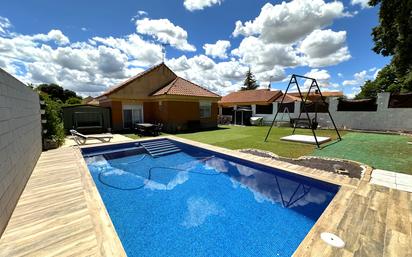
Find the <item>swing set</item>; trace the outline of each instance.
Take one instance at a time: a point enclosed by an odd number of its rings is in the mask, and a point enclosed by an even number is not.
[[[308,102],[308,97],[310,94],[313,87],[315,89],[315,93],[320,95],[320,98],[325,107],[327,104],[323,96],[316,79],[304,76],[293,74],[291,78],[284,94],[283,95],[280,105],[281,106],[283,105],[285,97],[291,85],[296,85],[301,101],[302,102],[298,118],[297,118],[293,124],[293,128],[292,135],[280,138],[283,140],[304,143],[316,144],[317,147],[320,148],[320,144],[330,141],[332,139],[329,137],[321,137],[317,136],[315,131],[319,125],[317,120],[318,116],[318,101],[312,102],[309,104],[314,104],[315,110],[315,116],[311,120],[308,110],[309,103]],[[301,135],[294,134],[296,130],[297,124],[302,121],[307,123],[312,132],[313,136]],[[308,80],[312,81],[307,93],[305,97],[303,97],[297,78]],[[339,132],[334,121],[329,109],[327,109],[327,112],[335,130],[339,141],[342,140]],[[278,108],[270,127],[267,133],[264,141],[266,142],[270,134],[272,128],[276,121],[280,108]],[[306,118],[301,118],[302,113],[306,114]]]

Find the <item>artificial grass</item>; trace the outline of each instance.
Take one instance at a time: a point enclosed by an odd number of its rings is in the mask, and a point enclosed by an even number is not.
[[[234,126],[222,126],[215,130],[191,133],[177,134],[176,136],[213,145],[233,149],[237,149],[252,148],[270,151],[278,155],[285,157],[290,157],[294,158],[311,154],[316,146],[312,145],[295,143],[280,140],[281,137],[289,135],[293,132],[291,128],[273,128],[267,142],[263,142],[269,127],[267,126],[261,126],[257,127],[253,126],[246,127]],[[316,135],[323,136],[329,136],[336,139],[336,132],[332,130],[319,130]],[[311,135],[311,131],[307,129],[297,129],[296,133]]]
[[[350,132],[343,136],[343,140],[338,143],[328,145],[322,149],[315,149],[312,155],[317,156],[341,158],[358,161],[369,165],[376,168],[405,173],[412,174],[412,145],[407,144],[409,137],[405,136],[370,133],[360,133]]]
[[[280,156],[295,158],[306,155],[321,156],[326,157],[347,159],[361,162],[376,168],[412,174],[412,145],[407,144],[409,137],[405,136],[381,134],[352,132],[340,131],[343,141],[335,141],[322,145],[322,149],[318,149],[313,145],[283,141],[279,138],[292,134],[292,128],[282,128],[274,127],[271,132],[268,142],[263,142],[269,127],[265,126],[258,127],[252,126],[247,127],[235,126],[222,126],[215,130],[177,134],[175,136],[231,149],[237,149],[252,148],[270,151]],[[335,130],[316,130],[317,136],[329,136],[333,139],[337,138]],[[297,129],[296,134],[300,134],[311,135],[311,130],[307,129]],[[125,135],[134,138],[140,138],[135,135]]]

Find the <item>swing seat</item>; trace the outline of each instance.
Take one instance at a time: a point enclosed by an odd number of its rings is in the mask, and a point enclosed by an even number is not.
[[[287,136],[280,138],[280,139],[284,141],[298,142],[301,143],[312,144],[316,145],[316,141],[314,136],[306,135],[300,135],[296,134],[294,135]],[[317,136],[318,143],[321,144],[331,141],[331,138],[329,137],[323,137]]]

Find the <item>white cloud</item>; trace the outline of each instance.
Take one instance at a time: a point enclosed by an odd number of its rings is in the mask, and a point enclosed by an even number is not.
[[[27,83],[57,83],[65,88],[73,90],[82,95],[97,95],[105,91],[109,87],[143,70],[141,66],[146,67],[159,63],[162,59],[161,46],[156,44],[145,41],[137,34],[132,34],[122,38],[110,37],[106,38],[96,37],[85,42],[78,42],[70,43],[70,39],[59,30],[52,30],[46,34],[25,35],[5,30],[5,35],[0,35],[0,43],[2,50],[0,57],[0,66],[21,80]]]
[[[329,87],[331,86],[336,87],[330,83],[331,76],[327,70],[323,69],[322,70],[318,69],[312,69],[312,70],[308,72],[303,76],[316,79],[317,82],[319,87]],[[311,80],[305,80],[304,85],[306,90],[309,88],[312,82]],[[315,90],[315,88],[312,88],[312,90]]]
[[[301,64],[298,54],[292,46],[288,46],[280,44],[272,43],[265,43],[257,37],[251,36],[243,39],[238,48],[232,50],[232,55],[239,57],[241,62],[245,64],[249,65],[259,72],[262,71],[267,71],[272,69],[276,66],[287,67],[292,67]]]
[[[87,31],[89,30],[85,27],[82,27],[81,30],[83,31]]]
[[[202,10],[207,7],[210,7],[217,4],[219,5],[224,1],[222,0],[184,0],[184,6],[187,10],[192,11],[198,10]]]
[[[345,16],[343,4],[338,1],[326,3],[322,0],[293,0],[290,2],[285,2],[275,5],[268,3],[263,6],[259,15],[252,21],[243,22],[237,20],[233,36],[241,35],[246,36],[258,35],[265,42],[288,44],[292,43],[311,33],[313,30],[322,28],[331,24],[334,19]]]
[[[225,40],[219,40],[214,44],[204,44],[203,49],[205,50],[205,54],[216,58],[217,57],[223,59],[227,58],[227,51],[230,47],[231,45],[229,41]]]
[[[355,86],[359,87],[363,85],[366,80],[371,80],[375,78],[376,78],[377,73],[380,70],[375,67],[368,70],[365,70],[355,73],[352,80],[345,80],[341,83],[345,86]]]
[[[234,60],[216,63],[205,55],[198,55],[191,58],[184,56],[167,60],[166,64],[180,76],[194,82],[222,95],[224,95],[230,92],[240,89],[242,80],[243,80],[248,67]]]
[[[143,40],[138,34],[132,34],[122,38],[106,37],[108,38],[94,37],[91,42],[94,43],[98,42],[110,47],[118,49],[125,53],[131,60],[132,64],[139,66],[149,66],[162,60],[162,49],[160,45],[154,44]]]
[[[176,48],[180,50],[187,51],[196,51],[196,49],[193,45],[189,44],[187,40],[188,36],[187,32],[182,28],[175,25],[167,19],[160,19],[154,20],[147,18],[143,18],[145,19],[136,20],[136,29],[138,33],[151,36],[162,43],[167,43]]]
[[[371,8],[371,6],[369,6],[368,2],[370,1],[368,0],[351,0],[351,5],[360,5],[360,6],[362,9],[367,8]]]
[[[3,34],[4,34],[8,31],[6,30],[11,27],[11,24],[8,18],[0,16],[0,35]]]
[[[148,14],[147,12],[142,10],[138,10],[135,16],[132,17],[130,21],[133,22],[134,22],[138,19],[143,16],[147,16]]]
[[[310,34],[301,42],[300,47],[300,51],[306,55],[307,59],[308,65],[312,67],[317,67],[333,65],[337,64],[350,59],[351,57],[347,46],[346,45],[346,31],[335,32],[329,29],[327,30],[315,30]]]

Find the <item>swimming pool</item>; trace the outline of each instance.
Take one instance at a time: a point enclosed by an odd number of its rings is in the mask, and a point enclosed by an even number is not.
[[[82,153],[112,221],[128,256],[291,256],[337,192],[338,186],[300,176],[237,158],[179,142],[170,140],[180,151],[153,157],[138,143],[131,143],[81,149]],[[148,141],[157,144],[158,141]]]

